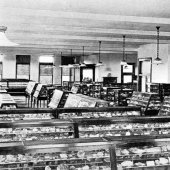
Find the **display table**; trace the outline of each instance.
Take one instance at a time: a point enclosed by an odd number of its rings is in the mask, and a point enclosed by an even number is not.
[[[15,101],[11,95],[7,93],[3,93],[5,92],[1,93],[0,94],[0,107],[3,108],[9,107],[12,108],[16,108],[17,106],[16,102]]]

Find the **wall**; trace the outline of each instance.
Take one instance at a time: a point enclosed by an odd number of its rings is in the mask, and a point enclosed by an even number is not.
[[[42,54],[43,53],[30,51],[31,52],[24,52],[16,48],[12,49],[6,49],[2,50],[1,48],[1,53],[5,54],[4,55],[3,64],[3,78],[15,78],[16,72],[16,55],[31,55],[30,74],[31,75],[30,79],[36,81],[38,81],[39,69],[39,56],[44,55]],[[108,73],[112,73],[112,76],[118,77],[118,82],[122,81],[121,80],[121,69],[120,62],[122,59],[122,54],[101,54],[101,61],[103,62],[104,66],[98,67],[96,67],[95,74],[96,81],[103,81],[103,77],[108,75]],[[54,84],[60,84],[61,82],[61,68],[58,67],[61,63],[61,59],[60,54],[55,54],[54,59],[54,63],[56,66],[54,69]],[[92,55],[85,57],[85,63],[88,64],[96,64],[98,61],[98,56],[96,55]],[[128,62],[131,62],[136,63],[137,61],[137,55],[128,55]],[[76,69],[75,74],[76,72],[75,80],[79,82],[80,78],[79,69]]]
[[[100,67],[96,67],[96,76],[95,74],[96,81],[103,81],[103,77],[106,77],[110,72],[113,77],[118,77],[118,79],[117,79],[120,84],[121,80],[121,68],[120,63],[122,59],[122,54],[120,53],[116,54],[101,54],[101,60],[104,65]],[[85,63],[88,64],[96,64],[98,60],[98,56],[97,55],[93,55],[91,56],[85,57]],[[136,68],[137,66],[137,54],[128,54],[127,57],[127,62],[130,63],[136,63]]]
[[[160,44],[160,46],[159,55],[162,60],[163,64],[155,65],[157,64],[152,64],[152,82],[157,83],[170,83],[170,71],[169,73],[170,67],[169,69],[170,65],[169,57],[170,51],[169,53],[168,45],[166,44]],[[149,45],[144,45],[139,48],[138,51],[138,58],[144,58],[151,57],[153,62],[156,57],[157,53],[157,48],[156,44],[147,44]]]
[[[31,80],[38,81],[39,69],[39,56],[44,55],[41,53],[34,52],[36,53],[30,52],[24,52],[19,50],[15,48],[11,50],[5,49],[1,49],[1,53],[3,54],[3,78],[15,78],[16,76],[16,55],[31,55],[30,72],[30,78]],[[54,81],[53,79],[54,84],[60,84],[61,82],[61,69],[58,67],[61,63],[61,59],[60,55],[56,55],[55,53],[54,60],[54,64],[57,66],[54,69]]]

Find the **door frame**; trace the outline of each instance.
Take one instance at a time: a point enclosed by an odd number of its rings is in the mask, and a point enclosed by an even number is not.
[[[142,62],[146,61],[150,61],[151,65],[150,70],[150,82],[152,82],[152,58],[150,57],[146,58],[139,58],[138,61],[138,70],[137,83],[138,81],[137,86],[137,90],[140,91],[142,90],[142,86],[141,85],[142,81],[141,77],[142,79]]]
[[[123,85],[124,82],[124,78],[123,80],[124,76],[125,75],[131,75],[132,77],[132,82],[131,82],[132,84],[135,77],[135,64],[137,63],[127,63],[128,65],[132,65],[132,73],[123,73],[123,65],[121,65],[121,82]]]
[[[92,69],[93,73],[93,80],[91,81],[95,81],[95,64],[86,64],[86,67],[80,67],[80,82],[82,82],[83,74],[83,70],[86,69]]]

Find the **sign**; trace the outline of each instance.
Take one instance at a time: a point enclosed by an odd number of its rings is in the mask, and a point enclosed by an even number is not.
[[[37,98],[39,95],[43,85],[42,84],[38,84],[35,91],[33,95],[33,97]]]
[[[36,82],[30,81],[29,80],[27,87],[26,86],[26,91],[29,95],[30,94],[32,93],[34,88],[36,84]]]
[[[63,91],[57,90],[57,88],[54,92],[54,93],[48,106],[53,109],[57,108],[61,99],[63,95]]]

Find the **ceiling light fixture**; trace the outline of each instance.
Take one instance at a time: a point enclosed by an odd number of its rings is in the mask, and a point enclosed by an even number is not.
[[[120,65],[124,65],[122,66],[127,65],[127,63],[125,59],[125,35],[123,35],[123,59],[120,63]]]
[[[156,26],[157,32],[157,57],[155,58],[153,63],[159,65],[157,64],[162,64],[162,60],[163,59],[159,58],[159,32],[160,26]]]
[[[127,69],[128,67],[127,58],[127,54],[125,54],[126,60],[125,59],[126,63],[127,64],[123,65],[124,69]]]
[[[68,67],[68,65],[59,65],[60,68]],[[61,61],[62,59],[62,51],[61,53]]]
[[[99,41],[99,47],[98,60],[98,64],[97,62],[96,66],[103,66],[103,64],[100,60],[100,55],[101,45],[101,41]]]
[[[77,57],[75,56],[73,61],[75,62],[72,64],[72,67],[76,69],[80,68],[80,66],[81,64],[77,62]],[[72,52],[71,55],[72,57]]]
[[[0,46],[15,46],[19,45],[19,44],[11,42],[10,40],[6,37],[5,32],[7,29],[8,28],[4,26],[0,26]]]
[[[83,47],[83,51],[82,58],[83,56],[83,61],[80,66],[83,67],[87,66],[86,65],[84,62],[84,45]]]
[[[69,69],[70,68],[73,68],[74,67],[73,64],[68,64]],[[72,49],[70,49],[70,50],[71,55],[70,53],[71,57],[72,59]]]

